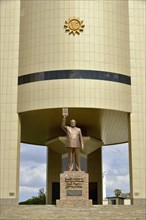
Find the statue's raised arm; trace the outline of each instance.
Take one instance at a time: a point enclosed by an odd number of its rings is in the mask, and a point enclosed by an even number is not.
[[[66,121],[66,119],[67,115],[64,115],[63,117],[61,126],[64,131],[67,132]]]

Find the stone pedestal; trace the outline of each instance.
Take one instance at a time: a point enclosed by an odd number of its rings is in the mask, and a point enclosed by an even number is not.
[[[66,207],[70,208],[75,207],[91,207],[92,205],[92,200],[90,200],[88,199],[89,195],[88,190],[89,192],[88,181],[88,174],[87,174],[83,171],[65,171],[64,173],[60,174],[60,200],[57,200],[56,203],[57,207]]]

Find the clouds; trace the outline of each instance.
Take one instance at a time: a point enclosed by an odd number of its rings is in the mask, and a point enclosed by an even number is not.
[[[37,187],[44,186],[44,185],[46,178],[46,165],[44,164],[39,164],[39,163],[34,165],[32,164],[31,163],[29,167],[29,164],[28,164],[21,166],[20,172],[21,174],[20,185],[23,186]]]
[[[114,190],[117,188],[122,189],[120,190],[124,193],[126,193],[130,191],[129,186],[129,168],[128,144],[123,144],[119,145],[116,145],[103,147],[102,156],[103,154],[103,171],[107,173],[106,176],[106,191],[107,191],[106,195],[109,196],[113,196],[114,194]]]
[[[42,164],[46,163],[46,157],[45,153],[46,155],[44,148],[47,148],[43,146],[31,145],[25,144],[21,144],[21,163],[28,163],[26,162],[30,163],[30,160],[32,164]]]
[[[129,188],[129,175],[125,175],[121,176],[117,175],[118,176],[107,175],[106,180],[106,193],[107,191],[106,195],[107,197],[112,196],[114,196],[114,191],[116,188],[121,189],[122,193],[128,193],[130,191]]]
[[[32,197],[33,196],[37,195],[38,192],[40,188],[46,188],[46,148],[41,146],[37,146],[31,145],[21,144],[21,149],[20,168],[20,187],[19,189],[20,193],[19,200],[22,201]]]

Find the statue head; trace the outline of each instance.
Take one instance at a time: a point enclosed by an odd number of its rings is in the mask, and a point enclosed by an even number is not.
[[[76,125],[76,121],[73,119],[71,119],[70,123],[71,127],[75,127]]]

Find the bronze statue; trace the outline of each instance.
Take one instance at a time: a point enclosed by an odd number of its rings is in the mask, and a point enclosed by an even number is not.
[[[70,126],[66,126],[66,120],[67,114],[64,114],[62,122],[62,129],[67,133],[68,143],[68,161],[69,171],[72,171],[74,166],[73,165],[73,156],[75,156],[75,165],[76,171],[81,171],[80,166],[80,149],[84,149],[83,137],[82,136],[81,129],[77,127],[76,126],[76,122],[73,118],[70,122]]]

